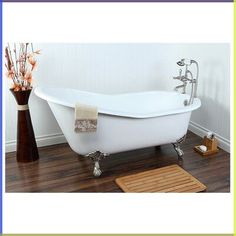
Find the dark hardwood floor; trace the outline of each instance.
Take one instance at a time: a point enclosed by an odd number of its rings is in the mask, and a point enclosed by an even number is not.
[[[96,178],[92,175],[93,164],[89,159],[82,157],[72,151],[68,144],[61,144],[39,148],[40,159],[35,162],[25,164],[16,162],[16,152],[6,153],[6,192],[122,192],[120,188],[115,184],[115,178],[152,169],[174,164],[178,164],[177,156],[171,144],[163,145],[159,150],[153,147],[111,155],[110,157],[101,161],[101,168],[103,171],[102,177]],[[222,150],[214,156],[206,158],[201,156],[193,150],[194,146],[201,143],[201,138],[190,132],[188,132],[186,140],[181,146],[185,154],[182,167],[208,187],[206,192],[230,192],[230,154]]]

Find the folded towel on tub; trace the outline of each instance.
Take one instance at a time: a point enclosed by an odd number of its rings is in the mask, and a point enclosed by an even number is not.
[[[98,114],[97,107],[87,105],[79,103],[75,104],[75,132],[79,133],[82,132],[96,132],[97,126],[97,120]]]

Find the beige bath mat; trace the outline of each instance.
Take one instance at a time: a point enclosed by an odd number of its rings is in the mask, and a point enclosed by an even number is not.
[[[117,178],[115,181],[124,192],[131,192],[135,193],[146,192],[173,192],[177,193],[184,192],[201,192],[207,189],[205,185],[204,185],[190,174],[177,165],[171,165],[169,166],[160,168],[131,175],[123,177]]]

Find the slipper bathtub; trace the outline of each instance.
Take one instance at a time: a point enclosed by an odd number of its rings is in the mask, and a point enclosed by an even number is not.
[[[194,99],[193,104],[186,106],[184,105],[185,101],[189,99],[189,95],[175,92],[159,91],[152,91],[111,95],[107,95],[70,89],[60,88],[42,88],[38,87],[34,91],[37,96],[47,101],[64,135],[70,146],[76,153],[90,157],[94,162],[94,175],[98,177],[101,173],[99,162],[106,155],[135,149],[172,143],[179,157],[183,155],[179,145],[183,140],[186,134],[191,114],[192,111],[200,107],[202,102],[197,98]],[[86,133],[74,133],[74,107],[77,102],[98,107],[98,123],[96,132]]]

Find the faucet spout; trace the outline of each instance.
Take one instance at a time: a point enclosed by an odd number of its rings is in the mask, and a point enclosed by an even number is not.
[[[183,89],[182,94],[185,94],[186,92],[186,87],[187,83],[185,81],[184,84],[176,86],[174,90],[177,91],[182,88]]]

